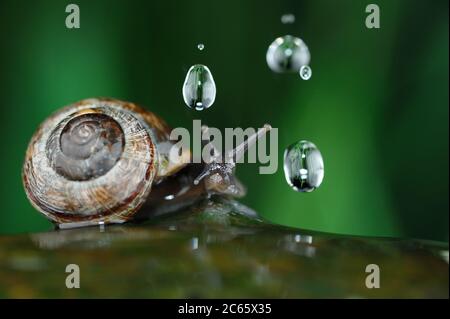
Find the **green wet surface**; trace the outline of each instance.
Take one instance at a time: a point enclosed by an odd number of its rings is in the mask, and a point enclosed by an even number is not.
[[[0,298],[52,298],[95,297],[114,298],[118,297],[133,298],[226,297],[323,298],[335,297],[342,298],[449,298],[448,245],[414,240],[359,238],[317,233],[267,224],[249,209],[234,201],[215,199],[185,210],[137,225],[106,226],[103,230],[95,227],[7,237],[0,237]],[[365,269],[368,264],[378,264],[381,271],[381,289],[367,289],[365,285],[366,275]],[[65,285],[67,264],[79,264],[81,271],[81,288],[68,290]]]

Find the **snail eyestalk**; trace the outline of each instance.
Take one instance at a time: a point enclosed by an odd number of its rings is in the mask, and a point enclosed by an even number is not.
[[[263,128],[258,129],[258,131],[252,135],[246,140],[236,147],[226,153],[223,159],[223,163],[218,161],[217,159],[222,159],[222,157],[218,150],[214,148],[215,154],[211,163],[206,165],[204,169],[197,178],[192,182],[197,186],[201,180],[208,176],[216,175],[217,176],[222,175],[222,181],[227,181],[228,179],[224,177],[233,175],[233,172],[236,165],[237,161],[243,157],[250,147],[256,145],[257,141],[263,137],[266,133],[273,128],[268,124],[264,124]],[[204,125],[202,128],[202,133],[208,133],[208,127]]]
[[[213,143],[211,143],[210,135],[208,134],[209,132],[209,127],[206,125],[202,125],[201,130],[202,134],[202,138],[205,137],[212,149],[214,155],[211,157],[209,162],[211,163],[216,162],[220,162],[222,156],[221,152],[217,149]]]
[[[235,163],[240,159],[241,159],[251,146],[255,145],[258,140],[263,137],[266,133],[272,129],[271,125],[267,124],[266,123],[263,127],[259,129],[256,133],[252,135],[245,141],[232,150],[228,151],[225,157],[225,161],[223,162],[230,163]]]

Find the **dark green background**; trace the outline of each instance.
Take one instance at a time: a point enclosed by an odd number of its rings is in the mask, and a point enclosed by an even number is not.
[[[20,174],[27,143],[40,122],[57,108],[84,98],[100,96],[108,96],[143,104],[175,126],[191,128],[194,117],[214,127],[258,127],[267,122],[279,129],[279,169],[276,175],[259,175],[257,164],[238,166],[238,174],[250,190],[243,201],[273,222],[315,230],[362,235],[419,237],[448,241],[448,1],[376,0],[381,9],[381,30],[370,30],[365,27],[365,6],[371,2],[354,0],[274,1],[75,1],[81,8],[81,30],[65,29],[65,1],[2,1],[0,5],[1,66],[0,75],[2,135],[0,234],[50,229],[50,224],[30,206],[23,191]],[[300,139],[309,139],[321,149],[325,163],[325,179],[321,188],[310,194],[296,193],[287,186],[282,171],[283,148]],[[277,36],[292,34],[303,38],[311,50],[313,75],[311,81],[303,81],[296,75],[277,75],[268,70],[265,60],[266,48]],[[207,64],[213,73],[218,89],[216,102],[209,110],[200,113],[188,109],[182,101],[181,86],[188,68],[195,63]],[[296,14],[294,25],[281,25],[280,16],[285,13]],[[204,43],[207,47],[202,53],[197,50],[197,43]]]

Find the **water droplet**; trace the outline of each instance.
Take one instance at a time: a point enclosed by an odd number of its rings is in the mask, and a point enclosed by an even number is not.
[[[271,70],[278,73],[295,72],[299,72],[301,67],[309,64],[310,60],[310,53],[308,48],[304,42],[299,38],[288,35],[277,38],[269,47],[266,56],[267,63]]]
[[[163,198],[166,200],[173,200],[175,197],[175,195],[171,194],[167,195]]]
[[[282,15],[281,20],[282,23],[285,24],[291,24],[295,22],[295,16],[296,15],[288,13],[290,14],[286,14]]]
[[[197,45],[198,50],[202,51],[202,49],[203,51],[205,47],[203,43],[201,43]]]
[[[98,222],[99,227],[100,231],[100,232],[104,232],[105,230],[105,222],[102,220]]]
[[[284,171],[287,182],[294,190],[301,192],[311,192],[321,185],[324,175],[324,167],[322,155],[316,146],[312,143],[308,141],[300,141],[289,146],[286,150],[284,156]]]
[[[312,74],[312,69],[307,65],[305,65],[301,67],[299,72],[300,76],[303,80],[309,80],[311,78]]]
[[[200,111],[208,108],[214,103],[216,95],[216,86],[212,75],[208,67],[198,64],[190,68],[187,74],[184,82],[182,91],[184,100],[187,106],[195,109]]]
[[[192,250],[197,250],[199,246],[199,241],[198,237],[193,237],[191,240],[191,246]]]
[[[449,251],[447,250],[442,250],[440,253],[441,257],[448,263],[449,263]]]

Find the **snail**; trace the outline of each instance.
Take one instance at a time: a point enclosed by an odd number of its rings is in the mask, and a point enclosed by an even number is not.
[[[42,123],[33,136],[27,149],[22,173],[23,183],[27,197],[35,208],[60,228],[69,228],[102,224],[121,223],[134,219],[147,218],[149,214],[159,214],[214,194],[237,197],[245,195],[245,189],[234,175],[234,162],[220,160],[216,157],[209,163],[202,162],[195,164],[190,161],[192,155],[190,150],[182,150],[178,160],[173,160],[169,155],[170,149],[177,143],[169,139],[171,130],[164,120],[153,113],[133,103],[108,98],[84,99],[65,107],[53,114]],[[266,126],[227,155],[232,156],[245,150],[257,139],[271,128]],[[206,125],[203,130],[208,131]]]

